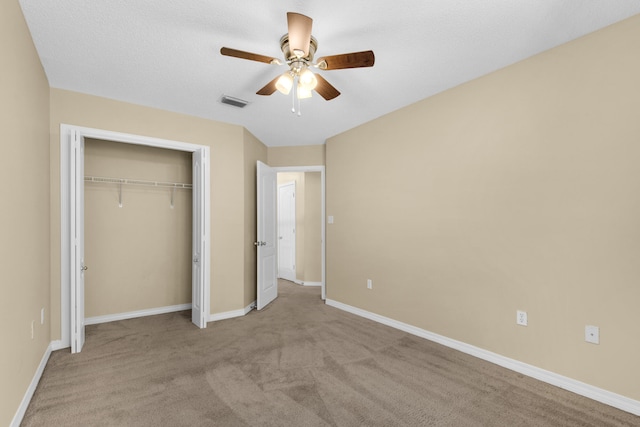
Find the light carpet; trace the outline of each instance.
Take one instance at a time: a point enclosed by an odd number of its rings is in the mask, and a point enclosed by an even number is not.
[[[320,299],[320,289],[303,287],[280,280],[280,296],[261,312],[253,311],[244,317],[211,323],[202,331],[191,325],[189,311],[88,326],[85,346],[81,354],[71,355],[67,349],[53,352],[23,421],[22,426],[592,426],[639,426],[640,418],[437,344],[327,306]]]

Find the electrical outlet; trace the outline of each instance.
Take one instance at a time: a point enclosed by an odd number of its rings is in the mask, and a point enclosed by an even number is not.
[[[43,307],[41,310],[41,325],[45,324],[44,323],[45,317],[44,319],[45,310]]]
[[[31,339],[34,339],[34,334],[35,320],[32,320],[31,325]]]
[[[372,289],[372,281],[371,279],[367,279],[367,289]]]
[[[517,310],[517,314],[516,323],[519,325],[523,326],[527,326],[528,322],[527,313],[526,311]]]
[[[599,344],[599,328],[598,326],[586,325],[585,328],[585,341],[589,343],[598,344]]]

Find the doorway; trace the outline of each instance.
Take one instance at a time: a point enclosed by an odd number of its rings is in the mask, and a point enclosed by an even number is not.
[[[320,275],[321,299],[325,301],[326,295],[325,216],[325,166],[275,167],[271,167],[257,160],[256,175],[256,212],[257,216],[256,239],[254,244],[257,248],[256,260],[257,264],[256,308],[260,310],[265,307],[278,296],[277,281],[278,272],[277,255],[277,173],[282,172],[319,172],[318,181],[320,189],[320,210],[315,210],[320,219]]]
[[[325,166],[294,166],[292,167],[275,167],[278,185],[283,185],[287,183],[295,182],[295,247],[294,264],[296,268],[294,272],[295,276],[292,281],[300,285],[321,287],[321,296],[324,301],[326,294],[325,269]],[[280,245],[280,230],[278,230],[278,245]],[[284,279],[291,280],[282,275],[278,275]],[[280,199],[277,204],[280,206]]]
[[[192,322],[203,329],[209,317],[210,291],[210,179],[209,147],[175,141],[68,125],[63,124],[60,129],[61,159],[61,339],[63,347],[71,347],[73,352],[80,351],[84,342],[84,276],[87,268],[84,263],[84,139],[88,138],[182,151],[191,152],[193,159],[192,182],[192,231]]]

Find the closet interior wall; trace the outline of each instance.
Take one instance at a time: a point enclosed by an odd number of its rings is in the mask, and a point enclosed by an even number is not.
[[[125,184],[120,188],[118,184],[85,181],[85,258],[87,267],[85,293],[85,317],[106,316],[191,303],[191,255],[192,197],[191,190]],[[86,139],[85,148],[85,176],[101,177],[159,182],[192,183],[192,153],[107,141]]]

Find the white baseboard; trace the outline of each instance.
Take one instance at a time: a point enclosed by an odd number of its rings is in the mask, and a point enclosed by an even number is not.
[[[55,340],[57,341],[52,341],[50,345],[52,351],[55,351],[70,347],[70,345],[66,345],[61,341],[63,340]]]
[[[178,311],[189,310],[192,308],[192,303],[184,304],[169,306],[155,308],[135,311],[122,313],[85,318],[85,325],[91,325],[135,318],[169,313]]]
[[[241,317],[247,314],[256,307],[256,302],[254,301],[243,309],[234,310],[215,314],[210,314],[208,321],[211,322],[229,319],[237,317]]]
[[[293,282],[299,285],[303,285],[304,283],[304,282],[300,280],[294,279]]]
[[[54,342],[51,342],[46,349],[44,354],[33,377],[31,382],[28,387],[15,415],[9,427],[19,427],[25,414],[32,397],[36,389],[53,349]]]
[[[320,282],[308,282],[304,281],[306,282],[302,282],[302,285],[312,287],[321,287],[322,285],[322,283]]]
[[[456,340],[401,322],[336,301],[326,298],[326,304],[331,306],[423,338],[487,361],[569,391],[622,410],[640,416],[640,401],[635,400],[546,370]]]

